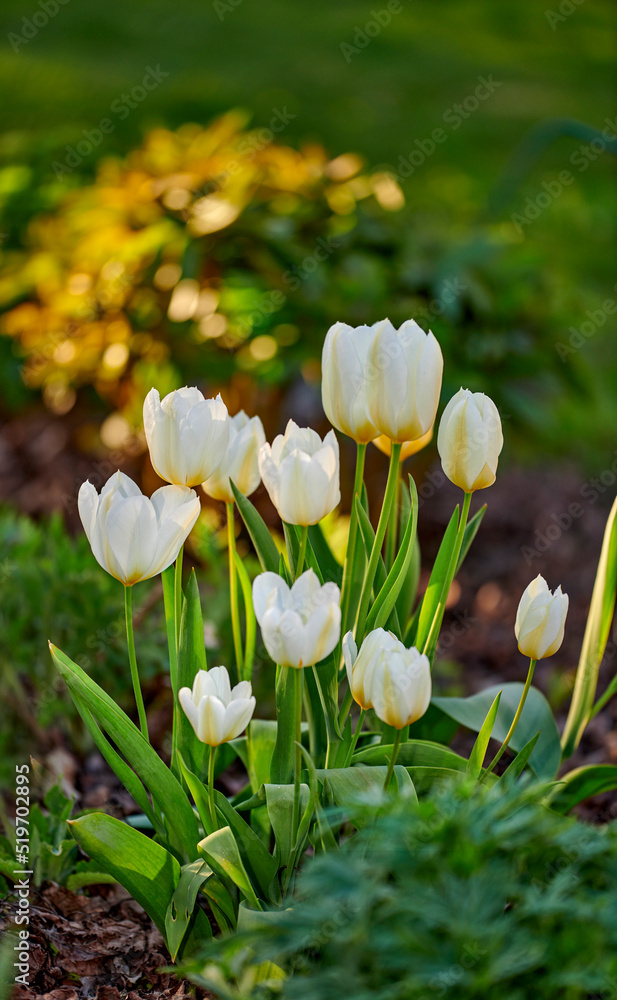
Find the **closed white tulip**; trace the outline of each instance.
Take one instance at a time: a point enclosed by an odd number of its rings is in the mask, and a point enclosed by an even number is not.
[[[517,611],[515,626],[515,632],[519,649],[524,655],[536,660],[553,655],[562,645],[569,600],[559,587],[552,593],[543,577],[539,574],[528,586],[522,595]]]
[[[250,682],[241,680],[232,690],[228,671],[225,666],[219,666],[206,670],[198,670],[194,680],[192,690],[188,687],[181,688],[178,694],[180,704],[200,741],[212,747],[218,746],[237,738],[246,728],[254,713],[256,702]]]
[[[78,497],[78,507],[82,523],[96,560],[111,575],[128,586],[157,575],[173,563],[199,515],[200,503],[196,493],[187,487],[170,485],[160,488],[149,498],[143,495],[137,485],[122,472],[117,472],[107,481],[100,494],[89,481],[82,484]]]
[[[215,399],[205,399],[200,391],[193,387],[185,387],[168,394],[161,402],[158,390],[151,389],[144,402],[143,413],[145,434],[153,467],[161,478],[176,485],[195,486],[207,480],[216,470],[225,456],[229,439],[229,421],[227,409],[219,394]]]
[[[369,416],[369,392],[372,388],[368,370],[368,356],[379,325],[353,327],[339,322],[330,327],[325,340],[322,355],[322,404],[327,417],[335,428],[359,443],[367,443],[375,438],[378,433]]]
[[[279,575],[269,572],[258,575],[253,583],[253,601],[256,618],[260,625],[265,646],[272,659],[281,666],[301,668],[316,664],[330,654],[337,645],[340,635],[341,616],[339,588],[333,583],[320,584],[317,575],[311,568],[301,575],[291,588]]]
[[[306,526],[315,524],[332,511],[340,501],[339,445],[334,432],[330,431],[322,441],[318,434],[310,428],[300,428],[290,419],[283,435],[277,436],[271,446],[266,443],[259,450],[259,471],[268,493],[282,520],[295,525]]]
[[[230,484],[231,479],[241,493],[248,497],[256,489],[260,481],[258,462],[259,450],[266,440],[261,419],[257,416],[250,419],[243,410],[229,419],[229,440],[226,452],[215,473],[201,484],[207,494],[215,499],[231,503],[234,499]]]
[[[499,455],[503,446],[503,434],[499,413],[493,401],[485,394],[461,388],[446,406],[440,422],[437,445],[444,472],[451,481],[467,493],[490,486],[495,481]]]
[[[373,327],[375,333],[368,355],[367,377],[369,381],[368,397],[370,419],[379,432],[397,443],[415,441],[429,432],[435,420],[442,382],[443,358],[439,343],[431,332],[425,333],[413,319],[403,323],[397,332],[388,319]]]
[[[346,633],[343,642],[343,652],[350,688],[355,701],[364,709],[372,708],[383,722],[399,730],[419,719],[427,711],[431,696],[431,677],[429,659],[413,647],[409,649],[390,632],[378,627],[364,638],[359,654],[351,632]]]

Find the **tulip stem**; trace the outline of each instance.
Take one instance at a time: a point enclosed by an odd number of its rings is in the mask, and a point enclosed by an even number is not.
[[[213,832],[217,831],[218,825],[216,815],[216,811],[214,791],[214,780],[215,766],[216,746],[209,746],[208,769],[208,793],[210,817]]]
[[[182,545],[178,554],[175,565],[174,591],[175,597],[175,618],[176,646],[179,650],[180,642],[180,634],[182,607],[182,577],[183,559],[184,545]]]
[[[364,474],[365,460],[367,444],[358,443],[353,491],[350,514],[349,532],[342,584],[342,635],[347,630],[353,578],[358,527],[355,499],[356,495],[361,497]]]
[[[530,659],[527,677],[523,691],[514,717],[511,725],[501,746],[484,773],[484,779],[491,773],[507,748],[514,734],[521,716],[531,684],[537,660]]]
[[[393,503],[398,487],[399,478],[398,474],[399,462],[402,444],[392,442],[388,478],[382,506],[369,561],[365,574],[357,622],[356,644],[360,648],[364,635],[367,613],[375,575]]]
[[[394,562],[398,530],[398,522],[399,498],[401,481],[400,478],[401,466],[399,463],[399,473],[397,481],[397,487],[392,504],[391,512],[387,527],[386,538],[386,550],[385,557],[386,571],[389,572]]]
[[[232,629],[238,680],[244,680],[243,650],[241,632],[237,573],[235,563],[235,555],[236,551],[234,521],[235,508],[233,503],[226,503],[229,568],[230,597]]]
[[[301,574],[304,566],[306,553],[308,534],[308,526],[302,526],[300,529],[299,548],[295,571],[294,580],[297,580]]]
[[[350,766],[351,760],[355,751],[356,747],[361,731],[366,713],[365,709],[361,709],[359,717],[346,758],[344,766],[346,767]]]
[[[135,648],[132,607],[132,586],[125,585],[125,610],[127,641],[128,647],[130,669],[140,726],[142,734],[147,741],[149,740],[147,721],[138,672]]]
[[[302,764],[301,735],[303,691],[303,669],[294,669],[294,698],[295,720],[295,753],[294,788],[292,827],[292,845],[296,844],[300,820],[300,784]]]
[[[392,748],[392,752],[389,760],[384,786],[384,792],[387,792],[392,778],[394,768],[398,754],[401,738],[402,730],[397,730],[394,738],[394,742]]]
[[[428,636],[424,645],[422,652],[431,659],[431,652],[441,625],[446,604],[452,583],[455,576],[467,522],[473,492],[465,492],[462,510],[460,515],[456,538],[447,573]]]

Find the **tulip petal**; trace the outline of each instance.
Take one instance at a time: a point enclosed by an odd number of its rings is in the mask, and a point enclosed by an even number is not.
[[[135,496],[124,499],[119,499],[110,506],[105,525],[107,545],[122,573],[118,578],[128,586],[148,578],[157,572],[156,568],[151,572],[157,541],[157,524],[154,509],[148,498],[141,496]]]
[[[273,592],[276,592],[283,607],[289,606],[290,598],[289,599],[290,589],[284,579],[274,572],[264,572],[256,577],[253,583],[252,593],[254,610],[257,621],[261,625],[267,607],[268,599]]]

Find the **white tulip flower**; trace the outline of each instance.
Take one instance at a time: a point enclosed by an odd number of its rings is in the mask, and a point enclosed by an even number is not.
[[[340,605],[340,589],[333,583],[327,583],[322,586],[313,570],[309,569],[301,575],[291,588],[278,574],[266,572],[257,576],[253,584],[253,601],[256,618],[260,625],[265,646],[272,659],[281,666],[301,668],[316,664],[329,655],[337,645],[340,636],[341,614]]]
[[[199,670],[195,677],[192,690],[188,687],[181,688],[178,694],[180,704],[200,741],[210,746],[215,747],[235,739],[246,729],[254,713],[256,702],[250,682],[241,680],[232,690],[228,671],[225,666],[219,666],[206,670]]]
[[[161,402],[159,392],[155,389],[150,390],[144,402],[143,413],[145,434],[153,467],[161,478],[176,485],[195,486],[207,480],[216,470],[225,456],[230,435],[228,411],[220,396],[215,399],[205,399],[200,391],[193,387],[185,387],[168,394]]]
[[[375,334],[368,354],[366,376],[368,380],[367,394],[370,419],[380,433],[397,443],[415,441],[428,433],[434,423],[440,396],[443,368],[443,358],[440,346],[432,332],[425,333],[413,319],[403,323],[397,331],[388,319],[374,326]]]
[[[560,586],[552,593],[543,577],[539,574],[528,586],[522,595],[517,611],[515,626],[515,632],[520,652],[534,660],[538,660],[553,655],[560,647],[563,641],[565,625],[569,602],[568,596],[562,593]]]
[[[330,430],[323,441],[313,429],[298,427],[293,420],[289,420],[284,435],[277,436],[272,444],[263,444],[259,452],[259,469],[263,482],[274,505],[283,521],[295,525],[306,526],[315,524],[332,511],[340,503],[339,446],[334,432]]]
[[[339,322],[329,328],[324,344],[322,355],[322,402],[326,416],[335,428],[359,443],[367,443],[375,438],[378,432],[369,417],[369,392],[372,387],[368,374],[368,355],[373,343],[378,325],[353,327]]]
[[[351,632],[346,633],[343,642],[343,654],[351,691],[355,701],[365,710],[372,708],[383,722],[399,730],[419,719],[427,710],[431,697],[431,676],[429,659],[413,647],[409,649],[391,633],[380,627],[367,634],[359,653]]]
[[[485,394],[461,388],[446,406],[440,422],[437,445],[445,475],[467,493],[490,486],[495,481],[499,455],[503,446],[503,434],[499,413],[493,401]]]
[[[119,471],[107,481],[100,494],[89,481],[81,485],[78,498],[78,507],[81,520],[96,560],[111,575],[128,586],[157,575],[173,563],[199,515],[200,503],[196,493],[187,487],[170,485],[160,488],[149,498],[143,495],[138,486],[127,476]]]
[[[244,411],[240,412],[229,419],[229,443],[223,458],[215,473],[202,483],[202,488],[212,498],[230,503],[235,500],[230,485],[231,479],[243,495],[248,496],[255,491],[260,482],[258,459],[259,450],[266,440],[261,419],[257,416],[250,419]]]

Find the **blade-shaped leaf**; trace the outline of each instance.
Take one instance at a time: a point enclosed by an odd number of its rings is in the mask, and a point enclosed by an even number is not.
[[[445,532],[430,576],[428,585],[422,601],[415,640],[415,644],[419,650],[423,650],[433,626],[433,622],[441,601],[453,552],[458,526],[459,510],[458,505],[454,511]]]
[[[330,548],[320,525],[316,524],[308,527],[308,538],[321,572],[322,579],[325,581],[334,582],[340,587],[342,583],[343,570],[340,564],[335,557]]]
[[[261,909],[255,890],[243,864],[239,849],[232,831],[229,827],[225,827],[204,838],[197,846],[198,852],[202,855],[216,874],[224,880],[228,879],[234,883],[249,903],[256,909]]]
[[[237,488],[231,480],[231,486],[237,506],[250,536],[264,571],[278,572],[279,562],[279,554],[275,543],[265,523],[254,506]]]
[[[467,760],[441,744],[420,740],[410,740],[405,743],[401,743],[397,758],[397,763],[404,766],[423,766],[444,767],[463,772],[467,769]],[[352,759],[354,764],[361,763],[368,765],[386,765],[391,755],[393,747],[389,745],[376,744],[355,752]]]
[[[478,531],[487,508],[485,503],[468,522],[463,533],[463,539],[455,572],[455,576],[459,571]]]
[[[50,644],[53,660],[71,693],[75,692],[82,703],[87,707],[101,727],[105,730],[145,785],[163,814],[168,832],[170,846],[178,851],[183,858],[194,860],[198,833],[197,821],[189,801],[180,784],[136,727],[114,702],[84,671],[61,651]]]
[[[611,510],[606,527],[577,671],[574,690],[567,720],[562,739],[564,759],[569,757],[578,745],[591,713],[597,685],[599,668],[605,651],[615,607],[617,589],[617,498]]]
[[[519,752],[539,730],[540,737],[529,759],[529,766],[539,778],[550,779],[555,776],[561,760],[561,751],[558,728],[548,702],[538,689],[531,687],[522,713],[510,745]],[[432,705],[472,731],[479,732],[494,699],[500,688],[502,693],[493,733],[493,739],[503,741],[512,722],[524,688],[523,683],[516,682],[492,687],[467,698],[437,697],[432,699]]]
[[[293,814],[294,784],[267,784],[264,788],[268,813],[275,838],[277,867],[289,864],[292,860],[293,848]],[[300,784],[300,814],[305,811],[310,795],[309,787],[305,784]]]
[[[178,690],[185,686],[192,689],[194,678],[199,670],[207,670],[207,661],[204,637],[204,627],[200,596],[195,572],[192,568],[183,601],[178,652]],[[178,750],[196,772],[203,772],[206,748],[198,739],[186,715],[176,706],[177,712],[176,723],[178,731]]]
[[[165,920],[165,939],[173,962],[176,958],[194,915],[197,896],[202,884],[211,874],[211,870],[204,861],[197,861],[183,867],[177,884],[167,910]],[[208,920],[199,920],[200,928],[205,938],[213,936]]]
[[[317,770],[317,777],[320,782],[328,784],[337,805],[343,807],[355,804],[369,792],[383,791],[388,766],[377,765],[373,766],[359,765],[347,768],[335,769],[323,769]],[[398,784],[399,793],[406,796],[417,797],[414,786],[406,769],[397,763],[394,768],[393,774]]]
[[[150,838],[117,819],[99,812],[93,812],[68,822],[69,829],[83,852],[117,880],[145,910],[163,935],[165,935],[165,919],[168,907],[180,877],[180,865],[171,853]]]
[[[467,768],[467,772],[470,777],[477,779],[480,775],[489,741],[491,737],[497,714],[501,697],[501,689],[495,697],[493,702],[480,729],[469,758]]]
[[[539,738],[540,733],[537,733],[519,752],[506,769],[499,780],[511,781],[516,779],[523,771]]]
[[[563,776],[557,783],[549,798],[551,808],[562,814],[566,814],[577,804],[592,796],[617,789],[617,765],[600,764],[584,766],[576,769]]]
[[[251,581],[243,561],[236,550],[233,558],[242,592],[245,615],[245,669],[244,678],[250,680],[252,674],[256,640],[256,620],[253,606]]]
[[[413,478],[409,476],[411,502],[411,512],[400,548],[384,584],[380,590],[367,617],[366,632],[385,625],[395,606],[396,601],[408,573],[413,553],[413,547],[416,534],[418,507],[418,500],[416,488]]]

